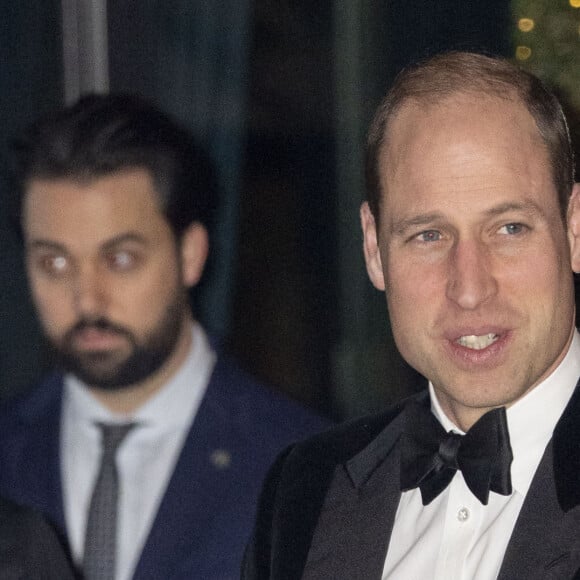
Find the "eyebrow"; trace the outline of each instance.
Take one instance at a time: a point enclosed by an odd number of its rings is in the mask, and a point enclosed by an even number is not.
[[[490,217],[495,217],[511,211],[519,211],[532,216],[538,216],[544,213],[540,207],[534,201],[527,201],[525,202],[507,202],[492,208],[485,212]]]
[[[404,219],[394,223],[392,228],[392,233],[399,235],[403,234],[406,231],[411,228],[419,226],[425,226],[444,219],[443,214],[439,212],[434,212],[426,214],[421,214],[408,219]]]
[[[108,240],[101,246],[101,250],[109,250],[123,243],[136,243],[142,245],[147,245],[147,240],[140,234],[133,232],[129,232],[127,233],[123,233]],[[26,248],[28,251],[36,249],[50,249],[62,252],[67,252],[67,248],[62,244],[51,240],[39,238],[26,243]]]
[[[543,215],[541,208],[534,201],[527,201],[523,202],[508,202],[500,204],[489,209],[484,212],[484,216],[488,218],[496,217],[509,212],[522,212],[531,217]],[[393,224],[392,233],[396,235],[402,235],[409,229],[414,227],[430,225],[439,221],[443,221],[446,219],[444,214],[440,212],[433,212],[422,214],[406,219],[401,220]]]
[[[148,241],[143,235],[133,232],[129,232],[127,233],[121,234],[112,238],[103,244],[102,249],[105,250],[109,250],[120,244],[125,243],[136,243],[140,245],[147,245]]]

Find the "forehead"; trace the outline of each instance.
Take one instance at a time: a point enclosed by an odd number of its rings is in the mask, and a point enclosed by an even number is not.
[[[379,157],[379,172],[385,205],[393,209],[394,204],[411,204],[420,200],[426,203],[431,199],[435,203],[443,201],[485,201],[485,196],[492,194],[496,197],[517,192],[524,194],[536,193],[556,196],[548,153],[534,120],[520,101],[474,94],[460,94],[448,97],[436,104],[409,102],[400,109],[387,127],[384,146]]]
[[[27,184],[23,203],[23,213],[22,217],[24,234],[26,239],[42,237],[65,243],[76,243],[82,240],[89,241],[96,241],[131,231],[146,234],[156,235],[167,226],[165,218],[160,209],[157,194],[149,172],[143,169],[128,169],[90,180],[62,179],[33,179]]]

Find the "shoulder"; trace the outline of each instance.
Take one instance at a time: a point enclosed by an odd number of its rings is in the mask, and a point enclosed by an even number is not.
[[[288,443],[310,436],[332,426],[332,422],[283,395],[275,392],[273,388],[259,381],[241,369],[233,359],[225,356],[219,356],[207,391],[206,398],[221,406],[230,413],[238,428],[245,432],[261,437],[278,438],[282,441]]]
[[[306,485],[308,481],[323,481],[329,479],[337,466],[345,464],[371,446],[379,445],[387,450],[398,437],[400,415],[406,404],[412,400],[426,401],[428,394],[425,390],[418,394],[400,401],[384,411],[345,422],[290,446],[279,456],[268,477],[268,485],[276,488],[280,484],[284,487],[289,483],[293,486],[295,482],[302,482],[297,485]]]
[[[373,442],[400,413],[404,403],[402,402],[384,411],[345,422],[296,444],[292,448],[287,450],[278,472],[285,477],[292,477],[312,471],[318,472],[332,470],[338,465],[347,462]]]
[[[308,542],[303,542],[312,532],[337,468],[347,462],[371,444],[401,414],[402,403],[381,413],[346,422],[331,429],[290,446],[278,455],[268,474],[260,497],[253,535],[246,552],[243,567],[243,578],[270,578],[273,564],[286,550],[285,546],[294,541],[297,546],[307,549]],[[299,554],[293,553],[293,561],[301,560]]]
[[[18,491],[20,478],[24,476],[32,479],[30,468],[38,469],[31,456],[42,456],[56,440],[59,435],[62,399],[62,380],[55,375],[24,393],[0,404],[0,488],[4,493],[9,488]],[[14,497],[12,490],[8,495]]]
[[[54,417],[55,412],[59,414],[62,401],[63,386],[62,375],[54,374],[49,376],[40,383],[27,389],[23,393],[8,399],[0,404],[0,434],[10,431],[18,430],[20,426],[27,429],[30,424],[34,424],[47,418]]]

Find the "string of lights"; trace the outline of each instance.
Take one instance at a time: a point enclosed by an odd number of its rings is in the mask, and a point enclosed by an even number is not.
[[[575,107],[580,108],[580,0],[512,0],[512,6],[514,21],[513,37],[514,45],[514,58],[523,66],[563,92]]]

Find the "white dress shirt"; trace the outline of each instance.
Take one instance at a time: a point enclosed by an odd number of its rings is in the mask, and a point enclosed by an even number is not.
[[[491,580],[497,578],[511,534],[536,470],[555,427],[572,394],[580,375],[580,336],[575,332],[569,351],[561,363],[550,376],[507,410],[507,420],[514,459],[511,468],[513,493],[506,497],[491,491],[488,506],[482,505],[467,487],[460,471],[456,473],[448,487],[429,505],[423,507],[419,488],[402,493],[387,554],[382,578],[392,580]],[[430,391],[432,411],[446,430],[462,433],[444,414],[430,384]]]
[[[132,576],[159,505],[187,435],[205,392],[215,363],[216,357],[201,326],[195,322],[192,328],[193,338],[190,352],[184,364],[164,387],[131,416],[113,414],[94,398],[87,387],[74,377],[66,375],[62,419],[61,462],[66,525],[74,559],[78,564],[82,562],[87,514],[100,461],[101,445],[98,422],[137,423],[122,443],[117,453],[117,463],[119,476],[118,547],[115,580],[129,580]]]

